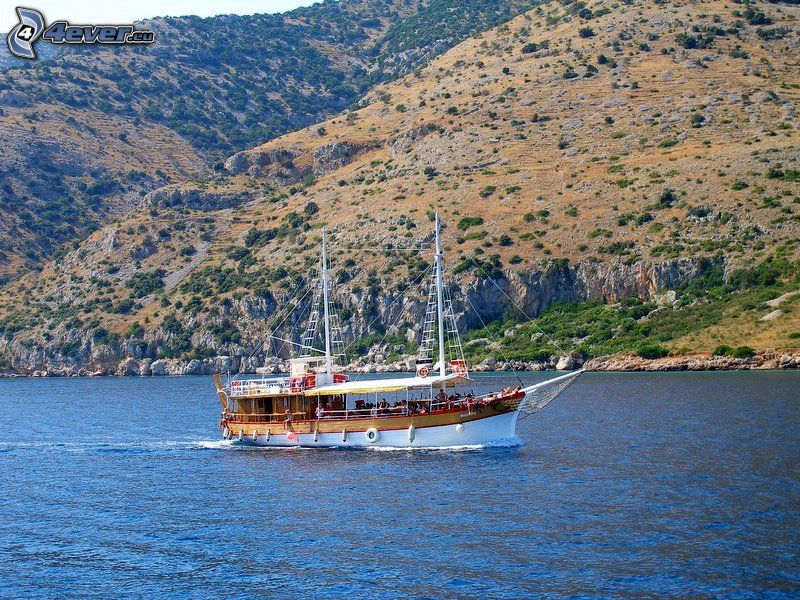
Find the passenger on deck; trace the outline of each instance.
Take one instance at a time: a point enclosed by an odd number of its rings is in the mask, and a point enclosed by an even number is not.
[[[293,420],[293,415],[290,408],[288,406],[285,410],[285,422],[290,424]]]
[[[386,401],[384,397],[380,402],[378,406],[379,412],[379,414],[384,415],[390,414],[389,413],[389,405],[387,401]]]
[[[445,402],[447,398],[447,396],[444,390],[444,388],[441,388],[436,396],[436,401],[441,404]]]

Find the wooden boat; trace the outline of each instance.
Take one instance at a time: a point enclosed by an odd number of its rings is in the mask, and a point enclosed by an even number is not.
[[[238,445],[288,447],[364,447],[431,448],[474,446],[517,443],[516,426],[520,414],[537,412],[556,397],[580,375],[581,370],[553,378],[531,386],[506,388],[492,393],[476,395],[469,391],[473,384],[463,354],[451,302],[445,298],[439,219],[437,215],[433,275],[415,375],[387,378],[351,379],[335,363],[335,347],[344,347],[337,335],[329,292],[326,234],[323,229],[321,269],[318,293],[302,343],[296,343],[303,355],[289,360],[289,376],[271,377],[248,377],[237,375],[224,382],[220,374],[213,376],[222,408],[220,424],[224,438]],[[313,345],[320,316],[323,324],[324,350],[316,350]],[[438,351],[438,360],[433,364],[434,351]]]

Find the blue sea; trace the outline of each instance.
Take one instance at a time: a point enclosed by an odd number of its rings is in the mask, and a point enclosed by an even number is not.
[[[800,373],[733,372],[729,373],[586,374],[541,413],[519,422],[520,446],[452,451],[242,450],[221,442],[217,425],[220,407],[209,377],[1,380],[4,419],[0,432],[0,597],[123,597],[250,598],[259,596],[381,598],[665,597],[800,598]],[[516,381],[507,374],[478,375],[477,389],[502,388]],[[526,383],[545,378],[545,374],[520,374]]]

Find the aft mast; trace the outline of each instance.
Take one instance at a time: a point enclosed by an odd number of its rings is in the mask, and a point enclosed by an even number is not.
[[[331,343],[330,326],[329,303],[329,289],[326,241],[326,230],[323,226],[322,233],[322,260],[321,258],[323,297],[323,313],[325,346],[325,371],[330,379],[332,375],[332,362]]]
[[[442,274],[442,255],[440,239],[440,223],[437,211],[435,218],[435,258],[436,280],[437,304],[438,330],[439,358],[439,373],[443,378],[446,374],[445,343],[444,318],[444,310]]]

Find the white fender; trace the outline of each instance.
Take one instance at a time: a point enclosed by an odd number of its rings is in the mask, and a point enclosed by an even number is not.
[[[342,430],[342,442],[346,442],[347,440],[348,433],[346,428]]]
[[[255,442],[258,440],[258,434],[257,430],[254,430],[252,436],[252,441]]]
[[[380,436],[379,431],[373,427],[366,430],[364,435],[367,440],[371,443],[377,442]]]
[[[456,431],[460,433],[464,431],[465,427],[462,423],[460,423],[455,426]]]
[[[270,430],[268,429],[266,433],[266,441],[268,442],[270,439]]]
[[[223,431],[223,439],[229,439],[230,433],[230,431],[228,427],[225,427]]]
[[[242,429],[240,429],[238,436],[238,441],[242,441],[243,437],[244,437],[244,433]]]
[[[415,438],[415,428],[413,424],[409,426],[408,431],[408,439],[410,443],[414,443],[413,442]]]
[[[318,429],[315,429],[313,439],[315,443],[319,441],[319,434]]]

